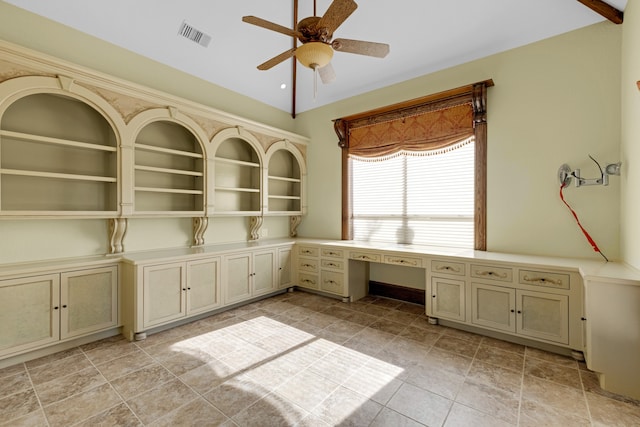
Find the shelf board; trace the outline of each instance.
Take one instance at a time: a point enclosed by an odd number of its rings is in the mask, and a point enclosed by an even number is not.
[[[94,176],[90,175],[69,174],[48,172],[31,171],[11,169],[0,169],[0,174],[7,175],[24,176],[44,178],[50,178],[83,181],[102,182],[113,183],[117,182],[117,178],[113,177]]]
[[[147,192],[161,193],[174,194],[185,194],[202,195],[204,191],[200,190],[180,189],[167,188],[147,187],[134,187],[134,191]]]
[[[216,157],[215,160],[217,163],[221,163],[228,164],[244,166],[260,168],[260,163],[256,163],[238,160],[219,157]]]
[[[99,151],[112,152],[116,152],[117,148],[115,147],[83,142],[50,137],[24,133],[5,130],[0,130],[0,136],[26,141],[33,142],[65,146]]]
[[[289,182],[300,183],[301,181],[301,179],[297,178],[293,178],[277,176],[270,176],[272,175],[268,176],[268,179],[278,181],[284,181]]]
[[[201,177],[204,175],[203,172],[191,171],[178,169],[174,169],[155,167],[150,166],[136,165],[135,168],[137,170],[153,172],[171,174],[192,176]]]
[[[229,210],[225,211],[225,210],[220,211],[218,210],[214,210],[214,212],[211,216],[260,216],[262,212],[258,210],[256,211],[239,211]]]
[[[137,143],[135,145],[135,149],[154,152],[169,154],[201,159],[203,158],[203,154],[185,151],[165,148],[145,144]]]
[[[299,196],[293,196],[275,195],[269,195],[268,198],[271,199],[275,199],[294,200],[299,200],[302,198]]]
[[[215,191],[220,191],[237,192],[258,193],[260,192],[260,189],[251,188],[247,188],[227,187],[215,187]]]

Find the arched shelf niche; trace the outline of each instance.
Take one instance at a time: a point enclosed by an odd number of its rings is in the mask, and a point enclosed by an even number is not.
[[[168,216],[201,217],[205,214],[207,189],[206,180],[206,154],[203,141],[208,141],[204,131],[190,118],[174,109],[168,108],[160,108],[146,111],[137,115],[129,124],[130,140],[134,141],[132,157],[127,172],[132,183],[132,215],[137,216]]]
[[[214,155],[213,172],[214,188],[214,202],[210,209],[210,214],[215,215],[261,216],[264,208],[262,199],[263,183],[262,171],[265,155],[264,150],[255,136],[240,127],[223,129],[213,137],[211,143],[211,150]]]
[[[4,216],[45,216],[54,217],[61,216],[115,218],[120,214],[120,157],[119,144],[124,123],[116,111],[103,98],[75,83],[73,79],[62,77],[27,76],[9,80],[0,84],[0,214]]]
[[[267,149],[265,175],[266,189],[265,193],[266,197],[265,204],[267,208],[265,214],[272,215],[302,215],[306,213],[306,162],[301,152],[290,141],[282,140],[273,144]]]

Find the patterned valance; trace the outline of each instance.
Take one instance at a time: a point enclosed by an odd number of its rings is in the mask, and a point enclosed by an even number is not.
[[[371,157],[386,156],[401,151],[424,151],[438,149],[463,141],[476,134],[476,124],[486,122],[485,94],[486,88],[494,84],[491,80],[485,81],[370,111],[334,120],[334,128],[339,138],[339,146],[344,149],[345,154],[363,157]]]
[[[349,129],[349,154],[364,157],[375,157],[389,155],[403,150],[408,151],[423,151],[436,149],[465,140],[474,134],[473,121],[473,111],[471,103],[467,103],[451,107],[381,122],[375,124]]]

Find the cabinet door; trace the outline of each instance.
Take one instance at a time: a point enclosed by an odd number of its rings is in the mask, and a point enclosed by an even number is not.
[[[476,283],[472,283],[472,292],[471,296],[472,302],[471,314],[472,316],[471,322],[477,325],[510,332],[516,332],[515,297],[515,290],[511,288]]]
[[[143,315],[145,328],[165,323],[186,316],[186,296],[185,263],[172,263],[161,265],[144,267],[143,280]]]
[[[564,344],[568,344],[568,296],[547,293],[519,290],[516,292],[517,302],[517,331],[519,334]]]
[[[40,276],[10,280],[0,281],[0,355],[9,354],[52,343],[59,340],[59,274],[52,274]]]
[[[292,281],[291,266],[292,262],[291,255],[291,248],[279,248],[278,251],[279,264],[278,269],[278,284],[279,288],[286,288],[292,286]]]
[[[74,337],[117,326],[118,322],[118,289],[117,266],[61,273],[61,326],[60,333],[62,339]]]
[[[225,257],[225,303],[227,304],[241,301],[250,297],[251,295],[251,253],[244,253],[237,255],[233,255]]]
[[[258,252],[254,253],[253,258],[254,269],[253,270],[253,295],[261,295],[272,291],[276,288],[276,284],[275,253],[274,249],[268,251]]]
[[[211,310],[220,306],[220,258],[215,258],[189,262],[187,266],[187,314],[194,314]]]
[[[431,316],[439,318],[461,321],[465,321],[465,282],[461,280],[457,280],[432,277],[431,290]]]

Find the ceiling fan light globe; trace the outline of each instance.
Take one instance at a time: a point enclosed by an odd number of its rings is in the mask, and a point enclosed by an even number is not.
[[[304,66],[312,69],[325,67],[330,62],[333,56],[333,49],[330,45],[320,42],[308,42],[298,47],[295,53],[295,55],[299,62]]]

